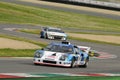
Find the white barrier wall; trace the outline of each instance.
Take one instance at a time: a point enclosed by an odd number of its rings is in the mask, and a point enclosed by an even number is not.
[[[63,1],[76,2],[80,3],[84,3],[94,5],[98,5],[103,6],[116,8],[120,8],[120,3],[118,3],[106,2],[93,0],[60,0]]]

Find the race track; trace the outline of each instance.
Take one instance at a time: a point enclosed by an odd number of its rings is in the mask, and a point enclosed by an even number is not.
[[[98,59],[90,58],[90,60],[88,68],[64,68],[60,67],[44,66],[37,66],[33,65],[32,60],[34,59],[30,58],[26,59],[24,58],[20,59],[22,58],[0,58],[0,73],[77,73],[81,72],[92,73],[120,73],[120,46],[116,46],[107,44],[101,44],[88,42],[84,42],[69,40],[69,41],[78,45],[90,46],[93,49],[103,52],[105,52],[116,55],[117,56],[116,58],[102,59]],[[39,37],[39,33],[38,35],[25,33],[21,32],[20,32],[5,30],[5,28],[26,28],[30,29],[34,28],[36,29],[40,29],[40,26],[33,26],[35,27],[28,25],[23,25],[7,24],[0,24],[0,34],[5,34],[14,36],[21,37],[37,41],[46,42],[48,43],[55,40],[50,40],[40,39]],[[14,1],[12,0],[3,0],[6,1]],[[27,4],[29,4],[28,2]]]
[[[116,55],[117,57],[113,58],[103,59],[98,59],[90,58],[90,60],[88,68],[84,69],[85,68],[72,68],[74,69],[68,68],[55,67],[47,66],[37,66],[33,65],[32,58],[28,59],[20,58],[0,58],[0,73],[77,73],[82,72],[91,73],[95,72],[95,73],[99,72],[97,73],[114,73],[112,72],[117,73],[119,73],[120,71],[119,66],[120,68],[120,53],[119,55],[120,49],[119,51],[120,47],[120,46],[116,46],[104,44],[100,44],[87,42],[83,42],[70,40],[69,41],[78,45],[91,46],[93,50],[94,49],[102,52],[105,52]],[[55,40],[51,40],[41,39],[40,40],[39,35],[30,34],[26,33],[13,31],[5,30],[5,28],[16,28],[14,27],[21,28],[28,28],[30,29],[34,27],[34,29],[38,28],[39,30],[40,26],[35,26],[21,25],[7,24],[9,25],[5,24],[0,24],[0,34],[4,34],[20,37],[37,41],[46,42],[48,43],[52,41],[57,41]]]

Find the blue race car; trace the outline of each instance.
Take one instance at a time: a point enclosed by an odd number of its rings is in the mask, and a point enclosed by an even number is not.
[[[67,42],[63,41],[65,42],[61,42],[55,43],[56,42],[52,43],[51,43],[43,49],[35,51],[34,58],[33,64],[34,62],[35,66],[36,64],[39,65],[37,64],[45,65],[60,66],[73,68],[74,67],[82,67],[86,68],[88,66],[89,58],[89,53],[88,55],[90,48],[90,47],[81,46],[77,46],[70,43],[71,42]]]

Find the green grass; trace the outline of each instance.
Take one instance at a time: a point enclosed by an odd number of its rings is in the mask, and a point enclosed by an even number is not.
[[[109,42],[101,41],[93,40],[81,38],[77,38],[72,36],[69,36],[69,39],[76,40],[84,42],[90,42],[103,44],[109,44],[113,45],[120,46],[120,44],[116,43]]]
[[[19,29],[18,31],[27,33],[34,34],[40,34],[40,30],[36,29]]]
[[[39,42],[31,40],[30,40],[23,38],[13,36],[5,35],[0,34],[0,37],[7,38],[15,40],[23,41],[31,43],[37,45],[41,47],[43,47],[47,45],[47,43]]]
[[[116,77],[89,77],[85,76],[87,77],[52,77],[48,78],[50,77],[46,78],[26,78],[12,79],[1,79],[4,80],[97,80],[95,79],[100,80],[120,80],[120,76]]]
[[[117,33],[112,33],[100,32],[99,33],[93,32],[70,32],[70,33],[83,34],[89,34],[94,35],[92,34],[97,35],[107,35],[116,36],[120,36],[120,33],[116,34]]]
[[[33,57],[34,53],[36,49],[8,49],[4,48],[6,49],[0,49],[0,57]],[[31,43],[39,46],[42,47],[46,46],[46,43],[42,43],[30,40],[24,39],[25,38],[20,38],[12,36],[4,35],[0,35],[0,37],[7,38],[15,40],[23,41]]]
[[[0,57],[33,57],[34,55],[34,53],[36,49],[0,49]]]
[[[63,27],[76,28],[82,30],[94,30],[105,31],[120,32],[120,20],[115,20],[104,18],[92,16],[81,14],[71,13],[59,11],[52,10],[40,8],[37,8],[24,6],[8,3],[6,3],[0,2],[0,23],[6,23],[23,24],[39,25],[48,26],[46,25],[50,26]]]

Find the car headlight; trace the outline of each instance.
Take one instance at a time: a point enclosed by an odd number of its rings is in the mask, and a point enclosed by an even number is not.
[[[39,58],[41,58],[43,55],[43,53],[39,52],[35,52],[35,53],[34,57]]]
[[[48,35],[49,40],[50,39],[54,39],[54,36],[49,34]]]
[[[48,38],[49,37],[53,36],[51,34],[47,34]]]
[[[66,36],[65,38],[63,35],[62,40],[66,40]]]
[[[67,57],[66,55],[62,55],[60,58],[60,60],[65,61]]]

